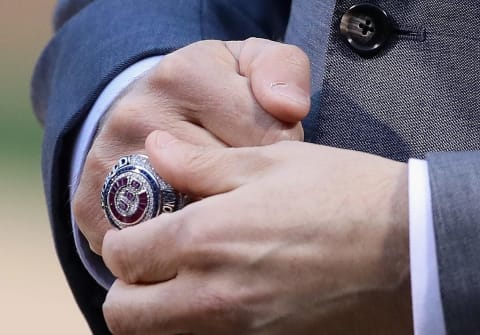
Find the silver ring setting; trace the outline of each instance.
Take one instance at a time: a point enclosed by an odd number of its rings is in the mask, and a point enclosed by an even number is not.
[[[156,173],[151,165],[147,156],[138,154],[133,154],[121,158],[106,177],[101,193],[101,205],[109,222],[114,226],[120,229],[136,225],[164,213],[171,213],[185,206],[186,202],[186,197],[177,191],[167,183]]]

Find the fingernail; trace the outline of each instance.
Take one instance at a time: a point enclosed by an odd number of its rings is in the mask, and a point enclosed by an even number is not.
[[[167,132],[161,131],[157,131],[155,135],[155,143],[157,147],[161,149],[165,148],[171,144],[171,143],[178,142],[179,140]]]
[[[273,92],[294,102],[303,105],[310,104],[310,98],[308,94],[302,89],[295,85],[290,85],[285,82],[274,82],[269,85]]]

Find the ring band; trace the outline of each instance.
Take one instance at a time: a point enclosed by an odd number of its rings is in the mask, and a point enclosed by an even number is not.
[[[121,158],[106,177],[101,193],[101,205],[109,222],[114,226],[120,229],[136,225],[164,213],[171,213],[185,206],[187,200],[186,196],[175,190],[172,186],[167,183],[156,173],[151,165],[147,156],[138,154],[133,154]]]

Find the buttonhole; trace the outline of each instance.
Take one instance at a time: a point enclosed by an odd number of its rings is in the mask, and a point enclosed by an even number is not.
[[[400,38],[409,40],[424,41],[426,38],[426,33],[425,29],[400,29],[398,28],[394,30],[394,33],[397,34]]]

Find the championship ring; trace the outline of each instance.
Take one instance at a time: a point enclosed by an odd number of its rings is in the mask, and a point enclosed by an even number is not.
[[[128,156],[122,157],[107,176],[101,192],[101,205],[109,222],[114,226],[121,229],[135,225],[164,213],[171,213],[185,206],[186,202],[186,196],[180,193],[167,183],[155,172],[146,155],[133,154]]]

